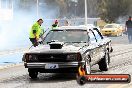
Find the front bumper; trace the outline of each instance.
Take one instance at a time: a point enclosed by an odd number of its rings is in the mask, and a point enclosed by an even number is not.
[[[68,68],[78,67],[84,65],[85,63],[85,61],[80,61],[82,62],[51,62],[53,63],[49,62],[51,63],[47,62],[41,63],[38,62],[34,63],[36,62],[32,63],[27,63],[25,62],[24,64],[25,68],[44,68],[45,70],[46,65],[51,64],[57,64],[58,67],[54,69]],[[47,67],[46,69],[48,69]],[[49,67],[49,69],[50,69],[50,68]]]

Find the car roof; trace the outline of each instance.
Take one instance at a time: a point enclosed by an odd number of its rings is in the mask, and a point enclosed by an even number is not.
[[[111,24],[107,24],[104,26],[111,25],[118,25],[120,24],[113,23]]]
[[[63,26],[55,28],[55,30],[73,30],[71,29],[76,30],[84,30],[89,31],[89,29],[94,29],[92,27],[84,26]]]
[[[116,26],[121,26],[119,24],[113,23],[111,24],[107,24],[103,27],[105,28],[107,26],[112,25],[118,27]]]

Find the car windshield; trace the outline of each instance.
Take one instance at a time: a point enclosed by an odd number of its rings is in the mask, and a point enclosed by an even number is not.
[[[67,43],[84,43],[88,42],[89,38],[88,39],[87,31],[79,30],[54,30],[50,31],[44,39],[44,43],[47,44],[45,43],[50,43],[52,41],[57,41]]]
[[[115,28],[117,26],[113,25],[107,25],[103,28]]]

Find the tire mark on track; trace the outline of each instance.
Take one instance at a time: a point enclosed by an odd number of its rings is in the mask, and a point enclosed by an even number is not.
[[[120,53],[112,55],[110,56],[113,57],[118,56],[124,54],[132,52],[132,49],[131,51],[132,47],[129,51],[127,51]]]
[[[110,66],[109,69],[116,69],[124,66],[131,65],[132,65],[132,61],[130,60],[128,60],[122,63],[118,64],[117,64],[113,66]],[[126,58],[121,58],[124,59]]]

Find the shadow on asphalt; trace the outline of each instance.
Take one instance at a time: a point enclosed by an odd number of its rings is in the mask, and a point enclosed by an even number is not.
[[[38,74],[38,78],[36,79],[31,79],[28,74],[29,73],[19,76],[15,76],[17,77],[14,76],[6,79],[1,80],[0,83],[49,83],[64,82],[69,81],[76,80],[76,73],[40,73]],[[97,64],[96,67],[95,65],[91,71],[91,74],[101,74],[104,73],[99,70],[98,69]]]
[[[53,82],[51,83],[56,82],[54,83],[58,82],[62,82],[67,81],[76,80],[76,73],[39,73],[38,78],[36,79],[31,79],[29,76],[29,78],[30,83],[46,83]],[[92,74],[96,74],[98,72],[102,72],[99,70],[92,70]]]
[[[74,73],[69,73],[71,74],[67,73],[56,73],[52,74],[48,73],[43,73],[39,74],[39,75],[37,79],[33,79],[29,78],[30,83],[45,83],[49,82],[47,83],[52,82],[53,84],[53,82],[57,83],[55,82],[62,82],[67,81],[76,80],[76,74]]]

